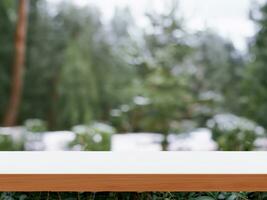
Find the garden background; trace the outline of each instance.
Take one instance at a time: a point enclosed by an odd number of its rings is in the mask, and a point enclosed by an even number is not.
[[[266,130],[267,126],[267,8],[266,1],[250,1],[250,8],[246,14],[254,29],[253,34],[245,40],[242,48],[218,29],[205,26],[197,30],[190,28],[188,20],[181,10],[182,1],[166,1],[161,11],[148,7],[141,20],[135,18],[130,7],[116,7],[108,19],[100,8],[91,2],[80,4],[73,1],[60,1],[56,2],[41,0],[0,0],[0,150],[126,150],[149,150],[153,151],[164,150],[225,150],[236,151],[267,150]],[[267,195],[260,193],[142,193],[112,194],[74,193],[65,198],[65,194],[43,193],[39,194],[15,193],[2,193],[0,199],[92,199],[98,199],[98,195],[108,195],[104,198],[124,199],[265,199]],[[224,26],[219,20],[217,26]]]

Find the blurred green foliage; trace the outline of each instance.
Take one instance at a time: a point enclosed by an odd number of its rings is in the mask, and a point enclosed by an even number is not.
[[[13,57],[12,57],[14,49],[12,43],[14,36],[16,17],[16,10],[15,1],[4,0],[0,2],[0,35],[1,33],[0,42],[1,46],[0,47],[0,97],[0,119],[2,120],[8,99],[8,95],[10,87],[10,79],[11,67],[13,63]]]
[[[252,151],[255,147],[255,141],[257,138],[264,137],[265,132],[263,128],[248,120],[243,118],[238,117],[234,115],[228,114],[221,114],[215,116],[207,122],[208,126],[212,130],[213,136],[219,147],[219,150],[228,151]]]
[[[28,132],[43,132],[47,130],[47,125],[45,121],[38,119],[27,119],[24,124],[24,126]]]
[[[115,132],[114,128],[106,124],[102,123],[93,123],[89,125],[80,125],[74,126],[72,130],[76,135],[75,141],[71,142],[70,146],[75,148],[75,146],[79,145],[80,150],[89,151],[110,151],[111,149],[111,138],[112,136]]]
[[[117,55],[116,46],[114,48],[108,34],[104,29],[103,25],[99,17],[100,14],[96,8],[77,8],[69,3],[63,3],[57,9],[56,14],[51,14],[49,4],[42,0],[29,1],[29,18],[27,38],[26,68],[24,81],[23,96],[18,123],[21,123],[27,119],[32,118],[37,118],[46,120],[50,129],[64,129],[80,123],[89,123],[92,119],[105,120],[108,118],[108,113],[110,108],[128,98],[125,87],[130,84],[133,71],[124,60]],[[1,59],[0,76],[1,97],[0,102],[0,116],[2,120],[8,98],[11,72],[10,70],[12,63],[13,55],[12,51],[13,47],[13,43],[14,27],[17,20],[9,21],[8,11],[16,17],[16,7],[11,3],[5,3],[5,1],[1,1],[0,6],[3,22],[0,27],[3,43],[1,41],[0,56]],[[12,2],[16,5],[15,1],[10,1]],[[120,75],[122,72],[124,76]]]
[[[123,123],[117,121],[118,131],[154,131],[166,134],[170,131],[171,124],[178,126],[181,121],[190,120],[202,124],[218,110],[218,105],[214,106],[200,99],[202,93],[211,91],[219,96],[226,97],[225,93],[234,98],[234,90],[225,91],[228,86],[239,82],[235,72],[242,68],[241,59],[232,44],[214,33],[208,32],[203,32],[191,35],[187,32],[182,17],[177,15],[178,11],[178,4],[174,3],[169,5],[169,11],[163,14],[150,13],[146,16],[151,26],[146,32],[135,25],[129,9],[117,9],[113,18],[109,24],[104,24],[100,19],[101,13],[95,7],[77,7],[70,3],[63,2],[52,11],[49,4],[43,0],[30,1],[27,40],[26,65],[22,103],[19,118],[19,123],[32,118],[38,118],[47,121],[49,129],[68,129],[77,124],[87,124],[93,121],[109,121],[111,111],[131,103],[137,97],[145,97],[151,102],[147,105],[136,105],[128,112],[124,112],[126,119]],[[5,70],[0,77],[1,87],[4,87],[0,105],[5,105],[8,98],[10,81],[10,67],[12,59],[13,38],[4,39],[5,48],[0,48],[3,52],[1,62],[7,62],[2,64],[1,70]],[[9,38],[14,31],[15,21],[11,16],[16,16],[16,2],[8,3],[1,1],[0,7],[3,11],[3,23],[0,27],[4,36]],[[1,107],[1,118],[3,117],[4,107]],[[211,43],[216,45],[211,45],[210,38],[214,41]],[[3,25],[11,27],[6,29]],[[139,37],[133,37],[135,33]]]
[[[24,146],[24,139],[22,138],[18,138],[14,139],[12,135],[3,133],[0,130],[0,151],[23,151],[25,149]]]
[[[267,61],[267,51],[266,53],[267,42],[266,38],[267,34],[267,4],[263,4],[259,9],[255,9],[251,11],[251,16],[252,20],[256,23],[257,31],[256,36],[250,40],[249,48],[249,55],[248,53],[249,60],[244,73],[244,78],[242,90],[242,95],[240,98],[240,104],[242,107],[241,113],[249,118],[254,120],[266,128],[267,128],[267,120],[266,116],[267,110],[267,77],[266,79],[267,69],[266,65]]]
[[[170,132],[175,133],[187,132],[193,129],[206,126],[206,121],[221,113],[231,113],[237,116],[245,117],[265,128],[267,124],[265,115],[267,106],[266,101],[267,87],[265,75],[267,58],[265,49],[266,21],[267,6],[252,11],[260,14],[252,18],[258,26],[258,31],[250,44],[249,50],[246,54],[239,51],[235,48],[231,41],[210,30],[205,30],[193,33],[187,30],[186,22],[180,13],[178,1],[171,1],[166,6],[166,12],[158,13],[152,10],[146,14],[147,28],[143,29],[136,25],[129,8],[116,9],[113,18],[109,21],[102,20],[101,13],[96,7],[90,6],[79,7],[70,2],[62,2],[53,8],[46,0],[29,1],[29,19],[27,35],[27,46],[22,103],[19,112],[18,125],[29,119],[41,119],[46,122],[48,130],[58,130],[69,129],[78,124],[89,124],[95,121],[107,123],[115,127],[118,132],[158,132],[164,134],[165,138],[162,146],[167,149],[167,136]],[[15,0],[8,1],[4,0],[0,2],[0,43],[0,117],[3,118],[10,90],[11,78],[11,68],[13,57],[13,38],[17,15],[16,10],[17,4]],[[232,134],[222,134],[224,139],[217,139],[223,143],[233,142],[232,137],[239,138],[240,129],[235,129]],[[252,146],[235,147],[236,142],[225,149],[232,148],[250,150]],[[256,135],[243,140],[254,140]],[[46,129],[38,125],[41,131]]]
[[[15,144],[14,146],[14,142],[10,135],[6,135],[2,134],[0,136],[0,150],[3,151],[10,151],[14,150]]]

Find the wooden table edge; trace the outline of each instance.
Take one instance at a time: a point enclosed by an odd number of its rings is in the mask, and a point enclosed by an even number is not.
[[[262,191],[267,191],[267,174],[0,174],[0,191],[60,191],[89,191],[93,192],[108,191],[115,191],[119,192],[128,191],[188,191]]]

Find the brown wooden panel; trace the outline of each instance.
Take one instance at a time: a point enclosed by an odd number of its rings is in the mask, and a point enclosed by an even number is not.
[[[200,174],[196,175],[190,174],[186,175],[178,174],[154,174],[156,175],[148,174],[103,174],[99,175],[93,174],[45,174],[40,175],[30,174],[31,175],[14,174],[10,175],[6,174],[0,174],[0,191],[267,191],[267,174],[261,175],[254,175],[250,174],[248,175],[232,174],[224,175],[208,174],[210,175]]]

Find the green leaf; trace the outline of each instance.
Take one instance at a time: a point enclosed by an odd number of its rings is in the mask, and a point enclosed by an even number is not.
[[[194,199],[195,200],[215,200],[215,199],[209,196],[201,196]]]

